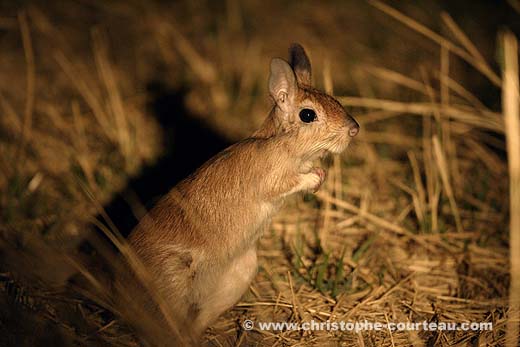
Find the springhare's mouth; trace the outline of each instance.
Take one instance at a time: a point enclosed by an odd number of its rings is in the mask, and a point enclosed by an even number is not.
[[[339,142],[334,146],[328,149],[328,152],[334,154],[340,154],[346,150],[349,146],[351,140],[350,138],[346,138],[345,140]]]

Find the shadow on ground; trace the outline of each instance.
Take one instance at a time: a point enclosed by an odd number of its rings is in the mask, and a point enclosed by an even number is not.
[[[106,212],[121,234],[126,237],[137,224],[138,220],[131,208],[132,200],[141,202],[148,209],[180,181],[186,177],[213,156],[231,144],[229,140],[212,129],[187,109],[184,102],[187,90],[177,89],[170,89],[161,83],[152,81],[148,86],[148,91],[150,96],[149,111],[155,116],[162,127],[164,132],[166,153],[152,166],[146,167],[142,170],[140,175],[130,180],[125,190],[116,195],[112,201],[104,207]]]

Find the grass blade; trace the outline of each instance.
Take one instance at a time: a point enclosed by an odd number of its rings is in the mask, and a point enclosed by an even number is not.
[[[511,278],[509,294],[509,315],[507,323],[506,338],[506,345],[510,347],[518,346],[519,327],[520,315],[520,212],[520,168],[520,126],[519,93],[518,44],[515,37],[512,33],[508,32],[503,36],[504,54],[504,63],[502,97],[502,101],[506,127],[506,135],[509,169],[510,191],[510,248]]]

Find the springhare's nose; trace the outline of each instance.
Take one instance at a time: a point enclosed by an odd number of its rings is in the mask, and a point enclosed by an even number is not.
[[[360,128],[358,123],[352,118],[351,118],[349,122],[349,128],[348,133],[350,137],[355,137],[358,133]]]

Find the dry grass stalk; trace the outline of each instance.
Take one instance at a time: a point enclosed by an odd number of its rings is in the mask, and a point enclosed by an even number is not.
[[[430,244],[423,242],[423,240],[417,237],[411,232],[404,228],[375,215],[369,212],[363,210],[363,207],[359,208],[345,201],[337,199],[324,192],[318,192],[317,196],[325,201],[328,200],[332,203],[339,207],[347,210],[354,213],[359,214],[360,217],[363,218],[377,226],[390,231],[399,235],[404,236],[417,242],[427,249],[432,250],[433,252],[434,248]]]
[[[498,87],[500,87],[501,81],[500,77],[492,70],[485,60],[478,59],[440,35],[409,17],[380,1],[376,0],[369,0],[370,4],[401,22],[414,30],[430,39],[441,46],[443,46],[466,61],[473,66],[480,72],[488,78],[492,83]]]
[[[444,151],[447,155],[448,164],[450,168],[450,171],[454,173],[452,177],[455,183],[455,186],[459,186],[461,183],[457,170],[457,159],[455,151],[455,145],[452,140],[451,127],[451,123],[449,119],[442,119],[441,123],[443,146]],[[440,101],[442,105],[450,105],[450,53],[448,49],[441,45],[440,64]]]
[[[449,104],[450,102],[449,86],[448,81],[450,73],[450,59],[449,61],[450,54],[449,50],[445,46],[441,46],[440,63],[441,68],[440,69],[440,88],[441,104]]]
[[[458,232],[464,232],[462,224],[459,210],[455,199],[455,195],[450,182],[449,175],[449,168],[444,154],[437,136],[434,136],[432,140],[435,157],[438,169],[439,169],[442,181],[446,194],[448,197]]]
[[[414,79],[404,75],[400,73],[386,68],[375,66],[367,66],[365,69],[371,74],[381,79],[386,80],[419,92],[425,95],[427,92],[424,84]]]
[[[101,224],[97,223],[100,229],[121,254],[139,283],[148,293],[141,293],[133,291],[127,277],[122,277],[124,282],[116,283],[116,291],[115,295],[123,299],[114,306],[115,309],[120,310],[122,318],[134,324],[136,317],[130,316],[132,309],[136,310],[139,314],[143,315],[144,321],[148,320],[152,323],[157,317],[146,316],[151,314],[141,307],[131,307],[134,299],[139,304],[139,295],[150,295],[159,308],[159,311],[167,324],[169,331],[165,333],[165,337],[170,333],[180,346],[188,346],[189,344],[184,335],[179,332],[175,318],[175,314],[170,308],[166,301],[155,287],[152,280],[149,272],[122,235],[118,232],[117,228],[113,223],[99,202],[88,188],[80,183],[86,195],[98,211],[108,226],[108,228]],[[110,290],[102,288],[99,293],[110,293]],[[147,337],[153,340],[158,338],[150,335]],[[95,281],[96,287],[100,286],[99,282]],[[120,273],[124,269],[117,269]],[[92,275],[86,278],[91,279]],[[142,325],[146,328],[146,323]],[[131,296],[128,300],[127,296]],[[116,300],[120,299],[116,297]]]
[[[441,80],[442,85],[446,86],[450,90],[454,92],[471,104],[476,110],[482,109],[488,111],[490,110],[474,95],[463,86],[448,76],[446,76],[441,72],[439,79]],[[449,99],[449,94],[443,98],[444,100]],[[447,91],[444,93],[448,93]],[[445,102],[448,103],[450,102]]]
[[[431,102],[435,123],[431,117],[423,117],[423,155],[425,170],[427,191],[431,214],[431,227],[432,231],[438,231],[439,227],[438,209],[440,196],[439,180],[437,167],[433,164],[434,158],[434,152],[432,146],[432,142],[431,138],[433,134],[443,130],[443,124],[450,121],[449,120],[445,120],[441,117],[441,113],[438,107],[433,89],[430,83],[428,75],[424,69],[421,69],[423,79],[427,94]],[[437,130],[438,126],[440,126],[440,130]],[[444,135],[442,132],[442,136],[444,140]]]
[[[456,23],[451,16],[447,12],[441,13],[441,18],[463,47],[478,61],[486,63],[484,58],[474,44]],[[486,68],[490,69],[489,66]]]
[[[94,89],[83,79],[77,77],[81,75],[78,70],[62,52],[56,52],[55,57],[57,62],[69,78],[85,101],[91,109],[95,118],[108,139],[117,140],[114,134],[114,128],[104,110],[102,104],[98,98],[93,92]]]
[[[162,23],[162,27],[160,29],[160,33],[167,36],[171,36],[174,42],[175,46],[179,51],[181,55],[189,65],[192,70],[197,76],[198,78],[206,83],[210,84],[214,83],[217,78],[217,73],[213,65],[202,56],[199,53],[189,40],[169,21],[162,20],[158,20],[157,23]]]
[[[325,186],[324,188],[338,198],[342,198],[337,194],[341,194],[341,173],[339,165],[339,158],[336,154],[333,159],[333,165],[331,170],[329,170],[329,179],[325,182]],[[324,250],[328,250],[328,237],[331,221],[330,213],[332,208],[330,201],[325,201],[322,211],[322,219],[319,234],[321,246]],[[330,61],[327,58],[324,63],[323,76],[323,81],[325,92],[333,96],[333,84]]]
[[[19,166],[23,162],[23,158],[25,155],[25,147],[26,143],[31,136],[31,132],[34,106],[35,100],[35,74],[36,76],[35,67],[35,63],[30,30],[26,13],[20,13],[18,17],[24,50],[26,63],[26,98],[22,131],[20,137],[20,141],[18,153],[15,157],[19,159],[18,164]]]
[[[114,120],[114,125],[117,141],[120,147],[125,160],[125,164],[128,171],[133,166],[131,162],[135,161],[132,157],[133,153],[131,146],[131,137],[127,118],[127,114],[123,102],[117,83],[113,68],[108,57],[108,47],[104,35],[98,30],[93,30],[94,55],[97,67],[100,75],[100,79],[103,83],[108,95],[108,101],[111,113]]]
[[[422,182],[421,177],[419,166],[415,153],[412,151],[408,151],[407,153],[413,173],[413,177],[418,197],[418,206],[421,212],[417,211],[420,220],[424,222],[427,210],[426,199],[426,193]]]
[[[397,137],[393,134],[386,131],[381,131],[381,132],[365,130],[360,137],[360,141],[371,143],[377,143],[388,144],[396,146],[400,146],[408,148],[415,148],[421,146],[421,141],[416,138],[417,137],[404,135]]]
[[[520,111],[519,109],[520,103],[518,53],[518,44],[514,35],[510,32],[506,32],[503,36],[504,58],[504,64],[502,94],[502,102],[506,128],[506,136],[508,153],[510,194],[510,268],[511,279],[509,293],[509,312],[507,324],[506,339],[506,343],[508,347],[518,346],[520,331],[519,327],[520,321],[520,212],[520,168]]]
[[[504,126],[500,114],[491,111],[470,109],[462,105],[444,105],[421,102],[401,102],[390,100],[355,97],[337,97],[344,106],[361,107],[378,110],[382,110],[391,112],[425,116],[431,116],[436,107],[443,114],[453,119],[476,127],[500,132],[504,132]]]
[[[414,211],[418,219],[423,224],[426,218],[425,215],[426,213],[425,204],[421,202],[421,201],[417,193],[411,188],[407,186],[404,183],[392,178],[389,181],[404,191],[411,195],[413,204]],[[397,220],[403,220],[405,217],[398,217]]]

